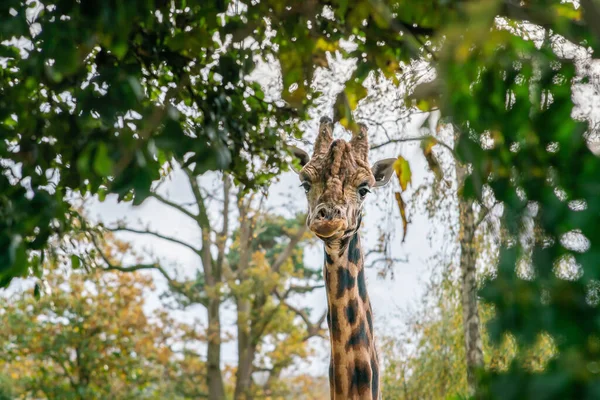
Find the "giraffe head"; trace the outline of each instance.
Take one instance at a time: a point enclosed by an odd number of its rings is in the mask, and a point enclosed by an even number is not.
[[[302,169],[296,171],[299,175],[302,186],[305,190],[308,202],[308,212],[307,225],[321,240],[339,239],[353,234],[360,226],[362,205],[370,190],[387,184],[393,171],[392,165],[395,159],[385,159],[377,162],[371,167],[368,161],[369,148],[367,130],[365,126],[361,125],[360,133],[353,136],[349,143],[341,139],[332,140],[333,123],[328,117],[322,117],[320,123],[319,130],[315,143],[312,158],[304,150],[292,148],[293,155],[299,160]]]

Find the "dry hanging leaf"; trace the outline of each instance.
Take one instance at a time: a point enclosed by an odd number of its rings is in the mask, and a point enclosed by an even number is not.
[[[407,232],[408,220],[406,214],[406,204],[403,199],[400,192],[395,192],[395,196],[400,212],[403,224],[403,235],[402,242],[404,242],[406,237]]]
[[[437,159],[433,153],[432,149],[438,142],[433,136],[429,136],[422,140],[421,145],[422,150],[425,157],[427,161],[429,167],[435,176],[436,180],[443,180],[443,173],[440,165]]]

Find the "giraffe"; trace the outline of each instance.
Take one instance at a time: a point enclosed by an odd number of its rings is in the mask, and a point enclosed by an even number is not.
[[[358,233],[361,223],[363,201],[372,188],[384,186],[391,179],[394,159],[384,159],[370,166],[368,162],[369,147],[366,126],[360,125],[360,134],[355,134],[349,142],[339,139],[333,140],[333,123],[327,116],[320,119],[319,129],[311,158],[304,150],[293,147],[291,152],[299,161],[301,169],[296,171],[307,196],[308,204],[307,226],[324,244],[324,273],[328,307],[327,318],[330,336],[331,354],[329,371],[330,395],[331,400],[363,399],[368,400],[380,400],[378,356],[374,341],[372,310],[366,287],[363,254]]]

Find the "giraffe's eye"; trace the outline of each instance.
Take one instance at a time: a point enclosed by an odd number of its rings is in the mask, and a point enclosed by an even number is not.
[[[371,193],[368,187],[360,187],[358,190],[359,196],[360,194],[361,199],[365,197],[368,193]]]
[[[306,182],[302,182],[302,184],[300,186],[304,188],[306,194],[307,193],[308,193],[311,187],[310,183],[305,181]]]

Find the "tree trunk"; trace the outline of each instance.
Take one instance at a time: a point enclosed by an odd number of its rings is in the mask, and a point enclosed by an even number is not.
[[[482,342],[480,332],[480,323],[478,311],[476,270],[476,262],[477,256],[475,247],[473,242],[475,237],[476,225],[475,216],[473,208],[473,201],[465,199],[460,194],[458,197],[460,216],[460,233],[459,237],[461,250],[460,259],[462,299],[463,317],[463,326],[465,341],[465,348],[467,372],[468,391],[470,396],[476,396],[477,390],[477,380],[475,374],[476,369],[483,367],[483,359]]]
[[[250,391],[252,381],[253,365],[256,349],[255,345],[252,342],[250,324],[250,310],[251,306],[249,300],[239,299],[237,302],[237,307],[238,319],[237,323],[238,343],[238,367],[236,373],[236,381],[234,397],[235,400],[251,400],[252,398]]]
[[[207,375],[208,397],[211,400],[221,400],[225,399],[225,394],[220,365],[221,355],[221,336],[220,315],[219,311],[220,303],[220,299],[209,296],[208,305],[208,328],[207,332],[208,336],[207,363]]]

